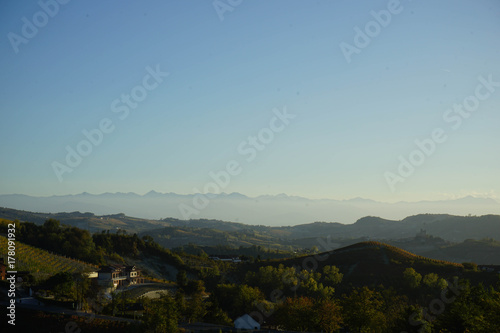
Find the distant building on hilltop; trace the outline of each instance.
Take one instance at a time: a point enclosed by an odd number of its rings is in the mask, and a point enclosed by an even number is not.
[[[420,229],[420,233],[419,231],[416,236],[418,238],[426,238],[427,236],[426,230],[424,229]]]

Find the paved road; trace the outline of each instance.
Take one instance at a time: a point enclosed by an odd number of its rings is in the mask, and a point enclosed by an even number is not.
[[[41,302],[39,306],[39,301],[32,297],[23,297],[16,299],[16,308],[22,308],[60,314],[75,315],[88,318],[95,318],[126,322],[136,323],[140,323],[140,321],[127,318],[115,317],[109,316],[90,313],[85,313],[84,311],[76,310],[69,309],[52,305],[46,305]],[[6,301],[0,301],[1,306],[7,306],[10,304]]]

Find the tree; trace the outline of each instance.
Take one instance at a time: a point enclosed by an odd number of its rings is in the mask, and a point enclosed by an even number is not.
[[[295,268],[291,267],[286,268],[281,263],[277,268],[270,266],[260,267],[256,273],[251,271],[246,274],[245,283],[251,286],[255,286],[262,290],[267,295],[276,290],[288,291],[292,290],[296,290],[296,287],[299,283]]]
[[[181,313],[185,314],[187,320],[190,322],[196,321],[202,319],[206,314],[206,310],[207,306],[203,299],[203,295],[205,290],[203,281],[199,280],[189,280],[187,284],[184,288],[179,290],[177,294],[182,296],[177,296],[184,298],[184,295],[179,291],[183,291],[189,296],[187,302],[184,307],[184,311]]]
[[[324,299],[316,303],[315,310],[317,318],[318,326],[321,330],[327,333],[332,333],[340,329],[343,322],[342,314],[342,310],[339,304],[330,299]]]
[[[408,283],[411,288],[416,288],[419,286],[422,279],[422,276],[412,268],[406,268],[404,272],[403,273],[404,280]]]
[[[260,289],[256,287],[251,287],[245,284],[240,285],[230,284],[219,284],[214,290],[211,295],[211,302],[220,306],[220,308],[228,313],[230,317],[236,317],[252,311],[257,303],[259,303],[264,300],[264,295]]]
[[[200,294],[204,293],[205,289],[204,284],[202,280],[189,280],[187,284],[183,287],[184,292],[189,296],[191,295]]]
[[[296,297],[292,298],[287,298],[279,307],[276,312],[276,317],[278,324],[286,330],[301,331],[307,331],[314,330],[317,325],[314,314],[314,299],[307,297]]]
[[[335,285],[340,284],[343,278],[343,275],[336,266],[330,266],[328,265],[323,267],[323,276],[325,283],[326,284],[331,285]]]
[[[187,286],[188,282],[187,274],[185,270],[179,270],[176,277],[177,285],[181,288]]]
[[[478,271],[478,265],[475,263],[469,262],[466,262],[462,263],[462,264],[464,268],[464,269],[474,271]]]
[[[387,331],[387,328],[384,311],[384,304],[382,296],[379,292],[372,290],[365,286],[365,287],[353,289],[349,295],[343,295],[342,306],[344,310],[344,321],[352,332],[363,332],[382,333]]]
[[[383,309],[386,325],[387,327],[399,332],[401,330],[396,330],[403,322],[408,322],[408,317],[405,313],[409,307],[408,302],[408,297],[405,295],[399,295],[394,288],[385,288],[381,286],[382,289],[381,294],[384,302]]]
[[[93,286],[92,280],[88,278],[85,273],[82,274],[78,274],[74,280],[75,282],[76,299],[81,309],[91,309],[88,303],[88,299],[93,299],[97,298],[97,289],[95,285]]]
[[[144,235],[142,238],[142,239],[145,243],[150,244],[154,243],[154,240],[152,236],[148,235]]]
[[[75,281],[71,273],[66,272],[62,272],[56,274],[48,279],[45,284],[47,288],[53,291],[56,298],[62,298],[63,296],[74,300],[77,298],[75,285]]]
[[[201,319],[205,316],[207,312],[206,309],[206,305],[203,301],[202,295],[198,293],[191,296],[186,305],[186,316],[187,318],[189,323],[197,321]]]
[[[44,223],[43,228],[46,233],[55,233],[59,232],[60,226],[60,222],[57,220],[50,218],[52,219],[47,219]]]
[[[438,285],[439,277],[437,274],[433,273],[429,273],[423,277],[422,282],[423,284],[429,287],[437,287]]]
[[[149,301],[145,305],[144,323],[148,332],[161,333],[173,333],[178,331],[178,321],[179,315],[174,300],[168,295],[163,295],[158,299]]]
[[[429,333],[433,332],[433,326],[429,319],[429,315],[426,313],[424,313],[424,309],[420,306],[416,305],[409,305],[406,309],[399,320],[397,328],[394,330],[395,332],[424,333]],[[440,330],[436,332],[441,332]]]
[[[260,289],[256,287],[251,287],[247,285],[243,284],[236,287],[236,294],[235,298],[234,303],[235,308],[239,310],[241,314],[251,312],[257,303],[265,299],[264,295]]]
[[[75,257],[90,261],[94,261],[95,251],[95,244],[92,235],[87,231],[74,227],[64,229],[62,236],[62,240],[66,241],[61,246],[64,254],[71,257]]]
[[[216,303],[212,302],[210,302],[207,309],[207,314],[204,319],[211,323],[229,326],[233,324],[233,322],[226,312],[221,309]]]
[[[187,303],[185,298],[185,294],[183,293],[181,289],[178,289],[175,295],[175,305],[178,311],[180,320],[183,321],[187,320],[186,319],[187,313]]]
[[[439,278],[439,280],[437,282],[436,286],[441,290],[446,289],[448,286],[448,282],[443,278]]]

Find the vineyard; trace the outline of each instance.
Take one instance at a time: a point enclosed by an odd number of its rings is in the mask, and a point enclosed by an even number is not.
[[[423,256],[417,255],[403,249],[387,244],[375,241],[369,241],[356,244],[358,247],[362,244],[373,247],[385,248],[391,250],[392,252],[397,254],[403,258],[408,259],[413,259],[413,260],[417,259],[422,261],[436,264],[453,266],[463,268],[462,264],[441,260],[428,258]]]
[[[15,269],[18,271],[28,271],[37,279],[42,279],[47,278],[59,272],[69,272],[71,273],[89,271],[95,271],[98,267],[87,263],[51,253],[47,251],[16,241],[16,249],[15,256],[16,264]],[[3,257],[7,264],[7,249],[8,241],[5,236],[0,236],[0,247],[2,250],[0,253],[0,257]]]

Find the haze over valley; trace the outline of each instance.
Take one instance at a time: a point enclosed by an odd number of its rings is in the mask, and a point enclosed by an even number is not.
[[[122,213],[132,216],[150,219],[159,219],[169,217],[180,219],[213,219],[245,223],[254,225],[281,226],[302,224],[320,221],[350,224],[365,216],[376,216],[388,219],[399,220],[412,215],[429,213],[436,214],[470,215],[500,214],[500,205],[496,200],[489,198],[475,198],[470,196],[452,200],[386,203],[360,198],[345,200],[321,199],[311,199],[283,194],[249,197],[239,193],[213,195],[183,195],[172,193],[162,193],[151,191],[143,195],[132,193],[113,193],[95,194],[83,193],[75,195],[40,197],[21,195],[0,195],[0,207],[6,207],[37,212],[51,213],[80,211],[103,215]]]

